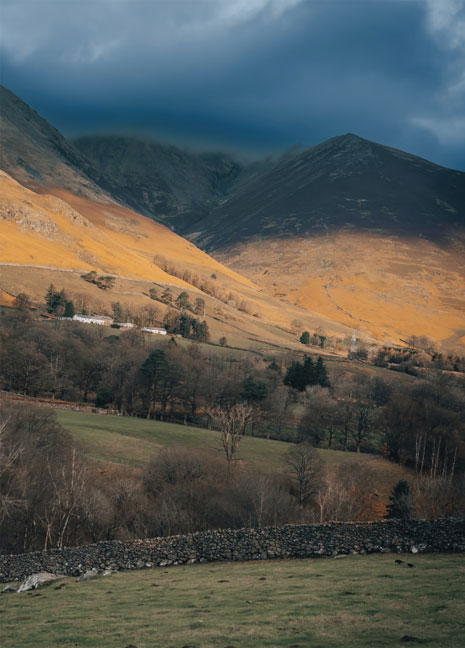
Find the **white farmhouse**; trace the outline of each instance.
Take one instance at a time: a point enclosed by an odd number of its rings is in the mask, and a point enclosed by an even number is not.
[[[110,326],[113,322],[113,318],[103,315],[89,315],[75,314],[72,319],[75,321],[78,321],[83,323],[101,325],[106,326]]]
[[[142,327],[141,330],[142,332],[151,333],[149,334],[167,335],[167,333],[166,329],[162,328],[152,327]]]

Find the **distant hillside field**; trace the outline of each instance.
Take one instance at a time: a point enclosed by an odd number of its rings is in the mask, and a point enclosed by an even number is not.
[[[188,648],[264,648],[318,647],[323,648],[355,648],[398,647],[407,642],[439,648],[458,648],[463,645],[463,620],[465,616],[465,589],[463,575],[463,557],[459,555],[416,555],[413,559],[415,569],[393,563],[396,557],[411,562],[413,556],[376,554],[368,556],[350,556],[340,560],[322,559],[180,566],[168,569],[149,569],[98,577],[88,582],[79,583],[69,577],[63,581],[64,586],[53,584],[36,592],[2,595],[0,601],[2,642],[9,648],[48,648],[59,645],[86,646],[93,648]]]
[[[57,417],[59,422],[72,433],[90,459],[99,462],[113,462],[138,467],[144,466],[152,455],[156,454],[162,447],[179,445],[210,450],[222,456],[219,433],[211,430],[157,421],[149,421],[137,418],[58,410]],[[241,442],[238,455],[241,466],[259,469],[265,472],[282,471],[282,457],[288,450],[290,445],[284,442],[246,436]],[[321,449],[318,451],[328,466],[335,468],[345,462],[360,462],[376,470],[379,476],[379,491],[386,499],[393,485],[405,476],[405,471],[400,466],[391,463],[376,455]]]

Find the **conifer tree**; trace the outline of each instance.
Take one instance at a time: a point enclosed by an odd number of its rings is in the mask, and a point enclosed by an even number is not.
[[[69,301],[66,301],[64,315],[64,317],[71,318],[73,318],[75,314],[75,308],[73,303],[70,299]]]
[[[54,309],[55,294],[56,294],[54,286],[52,282],[49,286],[45,295],[45,300],[46,308],[48,313],[52,313]]]
[[[330,382],[327,373],[326,367],[324,364],[323,360],[320,355],[317,360],[315,367],[315,384],[318,384],[323,387],[331,387]]]
[[[392,494],[390,497],[390,504],[388,504],[386,518],[391,519],[409,519],[412,517],[414,510],[413,497],[408,482],[404,480],[400,480],[393,489]]]

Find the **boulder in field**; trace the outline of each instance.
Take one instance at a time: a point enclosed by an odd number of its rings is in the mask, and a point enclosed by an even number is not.
[[[30,575],[24,581],[19,587],[17,591],[18,593],[31,590],[36,589],[46,584],[54,581],[64,577],[61,575],[54,574],[47,572],[41,572]]]
[[[98,575],[98,571],[95,569],[91,569],[82,574],[78,577],[77,582],[84,582],[89,580],[93,578]]]

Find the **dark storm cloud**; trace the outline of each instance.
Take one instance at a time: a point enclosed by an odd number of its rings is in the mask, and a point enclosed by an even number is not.
[[[448,166],[465,167],[465,0],[224,0],[92,0],[76,2],[69,0],[3,0],[2,81],[68,135],[105,130],[148,131],[158,136],[199,144],[256,152],[276,150],[296,143],[312,144],[349,130],[367,138],[411,151]]]

